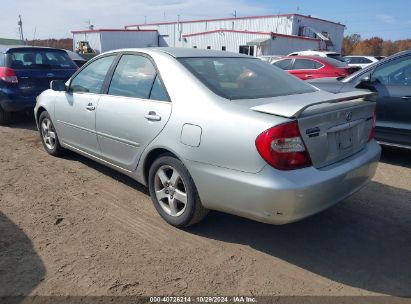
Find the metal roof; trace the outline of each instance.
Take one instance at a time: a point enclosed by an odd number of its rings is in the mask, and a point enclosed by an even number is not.
[[[278,17],[301,17],[309,19],[321,21],[326,22],[332,24],[339,25],[345,27],[345,25],[341,23],[327,20],[315,17],[298,14],[277,14],[275,15],[252,16],[237,17],[225,18],[209,19],[191,20],[183,21],[163,22],[153,23],[137,24],[127,25],[126,24],[125,29],[132,27],[145,26],[174,24],[183,23],[209,22],[218,21],[228,21],[232,20],[251,19],[258,19]]]
[[[72,31],[72,34],[87,33],[92,33],[109,32],[156,32],[157,30],[146,29],[140,30],[119,29],[94,29],[92,30],[87,29],[83,30],[76,30]]]

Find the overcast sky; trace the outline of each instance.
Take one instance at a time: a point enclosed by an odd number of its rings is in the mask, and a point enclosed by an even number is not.
[[[400,39],[411,38],[411,0],[339,0],[335,1],[323,0],[209,0],[77,0],[3,0],[0,12],[0,38],[18,38],[18,15],[21,14],[23,19],[23,27],[25,38],[57,38],[72,37],[71,31],[87,28],[88,19],[97,28],[121,28],[125,25],[148,22],[175,21],[179,15],[182,20],[231,17],[235,9],[238,16],[259,15],[283,13],[298,13],[310,15],[344,23],[347,27],[346,34],[358,33],[365,37],[377,35],[387,39]]]

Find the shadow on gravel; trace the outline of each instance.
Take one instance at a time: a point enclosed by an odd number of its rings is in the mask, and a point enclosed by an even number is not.
[[[383,147],[381,159],[381,162],[393,165],[411,168],[411,150],[400,149],[388,147]]]
[[[411,296],[411,192],[391,187],[376,182],[372,182],[360,192],[331,209],[303,221],[282,226],[272,226],[217,212],[210,213],[208,218],[202,223],[186,230],[191,233],[222,241],[247,245],[255,249],[281,259],[319,275],[340,283],[354,287],[389,295],[404,296]]]
[[[10,124],[4,127],[6,127],[16,129],[25,129],[33,131],[37,131],[37,129],[33,113],[25,112],[21,113],[13,113],[12,120]]]
[[[128,176],[103,165],[76,153],[69,151],[60,157],[72,161],[77,161],[97,171],[114,179],[147,195],[149,195],[148,188],[144,186]]]
[[[31,241],[25,233],[21,229],[2,213],[0,211],[0,297],[5,296],[21,296],[28,295],[43,280],[46,273],[45,267],[41,259],[37,254],[34,249]]]

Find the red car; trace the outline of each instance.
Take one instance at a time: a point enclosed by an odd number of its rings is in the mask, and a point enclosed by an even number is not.
[[[314,56],[293,56],[291,57],[285,57],[279,60],[272,63],[274,65],[284,70],[286,70],[290,73],[303,80],[330,77],[344,77],[349,75],[353,73],[359,69],[358,67],[351,67],[346,63],[330,58]]]

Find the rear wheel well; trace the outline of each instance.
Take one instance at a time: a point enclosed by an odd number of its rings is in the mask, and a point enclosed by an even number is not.
[[[150,168],[154,161],[160,157],[166,155],[174,157],[178,159],[179,159],[175,154],[166,149],[160,148],[158,148],[151,151],[150,151],[145,160],[143,168],[144,180],[145,178],[146,185],[148,185],[148,177]]]

